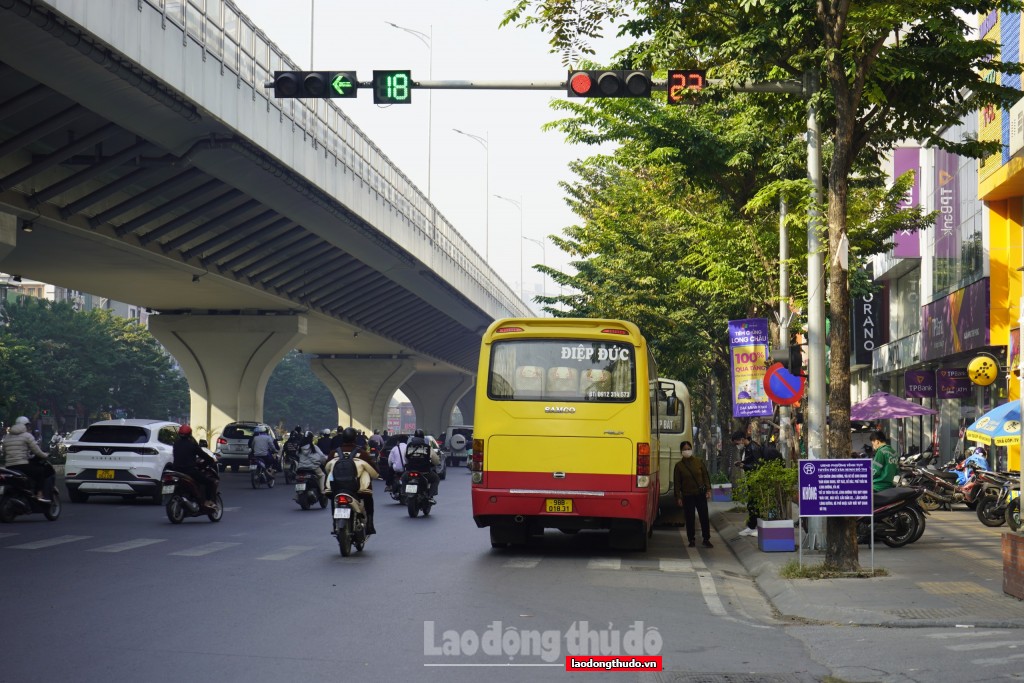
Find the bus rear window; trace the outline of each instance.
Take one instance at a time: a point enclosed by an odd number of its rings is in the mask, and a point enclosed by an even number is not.
[[[488,397],[497,400],[521,400],[528,401],[549,400],[623,403],[635,401],[636,395],[636,376],[635,349],[631,344],[611,341],[537,340],[532,339],[502,341],[493,343],[488,384]]]

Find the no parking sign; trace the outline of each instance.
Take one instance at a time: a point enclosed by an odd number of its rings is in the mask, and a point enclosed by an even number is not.
[[[782,363],[776,363],[768,368],[764,377],[764,386],[766,394],[774,403],[787,406],[797,403],[803,396],[805,390],[806,378],[792,374]]]

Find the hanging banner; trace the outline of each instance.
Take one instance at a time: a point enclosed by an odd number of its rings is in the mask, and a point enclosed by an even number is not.
[[[926,370],[914,370],[905,372],[905,398],[934,398],[936,389],[936,377],[934,371]]]
[[[966,368],[958,368],[948,369],[941,369],[937,371],[937,397],[941,399],[960,399],[972,397],[972,386]]]
[[[894,149],[894,175],[897,177],[908,171],[915,171],[915,178],[913,184],[904,198],[899,205],[900,209],[916,207],[920,205],[920,167],[919,158],[920,148],[914,147]],[[893,235],[894,243],[894,250],[893,255],[897,258],[921,258],[919,232],[915,231],[900,230]]]
[[[765,393],[763,382],[766,371],[766,359],[768,352],[768,320],[763,318],[729,321],[730,361],[732,376],[733,417],[740,418],[767,416],[772,416],[772,404]]]

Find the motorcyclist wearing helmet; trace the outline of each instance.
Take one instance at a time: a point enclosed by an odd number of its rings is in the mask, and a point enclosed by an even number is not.
[[[50,501],[45,494],[46,483],[52,469],[47,460],[47,454],[42,451],[35,439],[28,430],[29,418],[22,415],[16,419],[15,423],[4,437],[2,443],[7,467],[22,472],[34,483],[37,501],[48,504]]]
[[[340,445],[336,450],[333,457],[328,461],[325,467],[328,483],[332,478],[332,473],[342,454],[351,454],[355,465],[359,483],[359,491],[348,491],[348,493],[358,496],[365,508],[367,517],[367,535],[375,534],[372,481],[378,477],[376,470],[368,463],[359,456],[359,448],[356,444],[356,430],[350,427],[341,431]]]
[[[203,507],[208,509],[212,507],[216,499],[218,483],[216,476],[208,476],[204,464],[208,457],[194,437],[190,425],[184,424],[178,428],[178,437],[175,441],[172,448],[173,458],[173,466],[175,470],[190,477],[196,481],[199,493],[202,498],[200,502]]]
[[[298,453],[297,469],[309,471],[315,473],[318,479],[318,490],[323,492],[325,484],[325,476],[322,467],[326,460],[324,453],[320,450],[314,442],[313,432],[307,431],[303,437]]]
[[[328,427],[321,430],[319,439],[316,441],[316,445],[325,456],[331,457],[332,451],[331,443],[332,444],[331,430]]]
[[[258,425],[254,430],[254,434],[250,446],[250,451],[254,459],[261,460],[269,470],[272,470],[275,464],[274,454],[278,452],[278,445],[270,435],[265,425]]]
[[[437,495],[440,477],[433,469],[441,464],[439,457],[426,440],[423,430],[417,429],[409,440],[406,448],[405,461],[405,470],[418,472],[428,480],[430,485],[431,504],[435,503],[433,497]]]

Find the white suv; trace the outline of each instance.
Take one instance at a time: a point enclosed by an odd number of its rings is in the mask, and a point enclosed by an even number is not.
[[[161,480],[164,470],[169,468],[173,462],[172,447],[180,425],[168,421],[139,419],[123,419],[97,422],[88,427],[75,443],[69,444],[65,469],[65,484],[71,502],[85,502],[90,495],[147,496],[155,505],[162,502]]]

